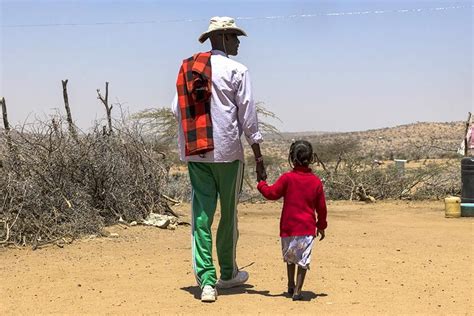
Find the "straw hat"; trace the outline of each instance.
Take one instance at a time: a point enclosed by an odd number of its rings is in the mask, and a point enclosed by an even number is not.
[[[210,34],[214,32],[219,31],[236,34],[240,36],[240,35],[247,36],[244,30],[238,27],[237,26],[234,19],[230,17],[220,17],[216,16],[211,18],[209,26],[207,31],[202,34],[199,38],[199,42],[203,43],[209,38]]]

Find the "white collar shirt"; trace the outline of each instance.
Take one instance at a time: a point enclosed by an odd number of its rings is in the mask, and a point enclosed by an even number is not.
[[[178,122],[178,144],[181,161],[208,162],[231,162],[237,160],[244,161],[244,153],[241,138],[243,133],[249,144],[261,143],[263,139],[258,127],[258,123],[256,107],[255,103],[253,99],[250,78],[248,70],[245,66],[231,59],[223,52],[219,50],[212,50],[211,60],[212,76],[211,115],[213,132],[214,150],[201,155],[185,156],[185,140],[183,130],[181,126],[181,119],[177,96],[176,94],[172,104],[172,111]]]

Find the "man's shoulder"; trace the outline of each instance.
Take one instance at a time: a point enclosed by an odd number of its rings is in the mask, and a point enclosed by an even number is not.
[[[248,68],[244,65],[241,63],[232,59],[225,57],[221,56],[219,56],[223,58],[219,61],[226,67],[241,73],[248,71]]]
[[[249,71],[248,70],[248,68],[246,66],[239,62],[229,58],[228,59],[231,63],[233,67],[235,67],[238,71],[243,72]]]

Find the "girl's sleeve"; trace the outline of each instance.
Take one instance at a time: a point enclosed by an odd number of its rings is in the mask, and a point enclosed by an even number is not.
[[[258,183],[257,188],[264,197],[270,200],[277,200],[282,197],[283,197],[286,191],[287,181],[287,176],[283,175],[272,185],[268,185],[267,182],[263,180]]]
[[[317,191],[315,204],[316,206],[317,219],[317,223],[316,225],[318,229],[322,230],[326,229],[327,225],[327,210],[325,196],[322,183],[318,187]]]

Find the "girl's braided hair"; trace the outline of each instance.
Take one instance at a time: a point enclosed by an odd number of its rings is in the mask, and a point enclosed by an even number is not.
[[[305,140],[297,140],[292,143],[290,147],[288,159],[289,164],[292,168],[297,165],[306,167],[313,163],[314,161],[313,149],[311,143]]]

